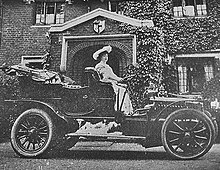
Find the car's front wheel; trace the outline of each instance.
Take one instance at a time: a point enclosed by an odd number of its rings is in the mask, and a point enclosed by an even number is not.
[[[37,109],[29,109],[22,113],[16,120],[12,128],[11,133],[11,143],[12,147],[17,154],[22,157],[38,157],[43,155],[48,152],[51,146],[52,146],[52,142],[56,140],[55,127],[50,116],[45,112],[43,110]]]
[[[194,159],[202,156],[209,151],[213,144],[214,138],[215,138],[214,125],[211,119],[204,113],[194,109],[180,109],[170,114],[166,119],[162,127],[161,134],[162,140],[165,150],[173,156],[179,159]]]
[[[215,137],[215,141],[218,136],[219,130],[217,121],[214,117],[214,120],[213,117],[211,113],[205,110],[204,112],[212,121],[214,125],[214,129],[215,135],[214,134]]]

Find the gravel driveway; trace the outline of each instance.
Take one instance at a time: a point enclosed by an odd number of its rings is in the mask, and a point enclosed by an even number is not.
[[[197,160],[182,161],[178,160],[172,160],[162,147],[158,147],[154,148],[146,149],[139,145],[135,144],[113,144],[109,142],[80,142],[74,147],[70,150],[58,156],[51,155],[51,157],[46,159],[27,159],[19,158],[14,152],[11,147],[9,143],[4,143],[0,144],[0,169],[3,170],[86,170],[93,169],[91,170],[114,169],[122,170],[125,169],[134,170],[138,169],[155,170],[179,170],[177,169],[184,170],[188,169],[197,170],[215,170],[220,169],[220,144],[214,145],[210,151],[204,156]]]

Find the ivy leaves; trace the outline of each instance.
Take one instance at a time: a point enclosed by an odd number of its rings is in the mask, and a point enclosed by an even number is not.
[[[125,33],[135,34],[137,38],[137,61],[138,65],[137,67],[133,66],[129,66],[127,69],[127,73],[130,74],[135,73],[136,77],[131,82],[133,94],[133,98],[135,102],[134,107],[142,107],[145,103],[142,95],[145,90],[149,87],[150,83],[156,84],[160,84],[159,83],[161,79],[163,65],[162,65],[164,58],[165,52],[165,48],[163,42],[163,37],[161,36],[161,32],[154,28],[140,27],[135,27],[128,25],[125,24],[120,26],[121,30]]]
[[[137,38],[137,59],[138,67],[129,66],[127,70],[128,74],[136,73],[136,77],[131,82],[133,94],[134,107],[141,107],[145,104],[145,100],[142,95],[147,88],[149,88],[150,84],[153,84],[158,87],[161,82],[162,78],[163,65],[166,55],[166,51],[164,43],[164,38],[162,29],[159,27],[150,28],[146,27],[135,27],[127,24],[123,24],[119,27],[123,33],[135,34]],[[160,1],[150,0],[145,1],[128,1],[121,4],[123,11],[124,15],[128,15],[130,17],[142,20],[145,19],[152,19],[159,24],[163,23],[163,14],[167,12],[163,10],[165,10],[163,4],[157,2]],[[160,7],[161,11],[158,9],[158,5],[162,5]],[[168,14],[164,16],[166,21]]]
[[[205,51],[209,51],[217,49],[220,49],[220,34],[219,30],[220,26],[220,0],[211,0],[207,1],[207,9],[208,15],[204,17],[176,18],[173,17],[173,7],[172,0],[140,0],[138,1],[125,1],[121,3],[121,9],[123,9],[123,14],[133,18],[140,19],[140,20],[147,19],[153,20],[155,27],[151,29],[142,27],[143,28],[138,28],[128,25],[121,25],[121,29],[123,32],[137,35],[137,59],[140,66],[139,70],[142,75],[139,82],[146,86],[151,82],[165,84],[166,89],[167,91],[176,92],[177,82],[175,67],[164,62],[164,59],[167,54],[171,55],[191,53],[200,53]],[[166,78],[170,76],[170,79]]]

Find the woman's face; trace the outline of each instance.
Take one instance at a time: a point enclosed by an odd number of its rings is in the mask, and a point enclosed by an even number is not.
[[[108,61],[108,53],[104,53],[101,58],[101,61],[106,62]]]

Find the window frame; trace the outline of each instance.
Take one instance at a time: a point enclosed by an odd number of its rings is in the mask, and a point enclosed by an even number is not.
[[[37,26],[48,26],[54,24],[61,24],[65,22],[65,17],[63,9],[63,7],[65,4],[65,2],[61,1],[51,1],[47,2],[43,1],[37,1],[35,2],[34,19],[34,25]],[[53,21],[52,23],[48,16],[52,14],[46,12],[48,11],[48,9],[50,5],[53,5],[53,12],[55,12],[51,15],[53,15]],[[41,12],[39,14],[38,11],[38,5],[42,7],[39,8]],[[61,11],[59,14],[57,11],[57,9],[60,9]],[[58,18],[57,18],[58,14],[61,15],[63,16]],[[39,15],[39,19],[37,18],[38,16],[36,15]],[[43,23],[41,20],[43,17]],[[59,8],[56,6],[60,6]]]
[[[201,3],[203,4],[197,4],[197,0],[179,0],[181,4],[181,6],[175,6],[175,1],[179,1],[177,0],[173,0],[172,3],[172,9],[173,17],[176,18],[180,18],[197,17],[207,17],[208,15],[208,1],[206,0],[199,0],[203,2]],[[184,11],[184,7],[191,7],[193,6],[193,9],[194,15],[188,15],[184,14],[183,9]],[[186,5],[186,1],[190,1],[193,2],[193,5],[192,4],[190,5]],[[176,12],[175,12],[174,8],[181,8],[181,10],[176,10]],[[176,14],[174,13],[178,13],[178,15],[174,15]],[[206,12],[201,12],[203,11],[204,11]],[[198,14],[201,13],[203,14]],[[176,4],[178,4],[177,2]],[[200,7],[198,6],[200,5]],[[200,12],[198,12],[199,10]],[[182,14],[179,14],[180,13]]]
[[[118,14],[123,14],[123,11],[121,10],[119,5],[120,1],[108,1],[108,9],[110,12],[114,12]],[[116,5],[116,8],[115,9],[117,10],[113,11],[112,10],[112,5]]]
[[[32,56],[21,56],[21,65],[24,66],[31,68],[39,69],[43,69],[43,66],[42,64],[44,60],[44,55],[34,55]],[[42,65],[42,68],[30,67],[27,65],[32,63],[37,63],[41,65]]]
[[[193,89],[193,85],[195,85],[193,81],[193,79],[196,80],[194,76],[195,72],[193,71],[197,69],[199,65],[202,66],[204,73],[204,77],[201,78],[205,79],[205,83],[206,82],[210,81],[215,75],[215,57],[198,57],[194,58],[190,57],[177,57],[176,60],[177,71],[178,79],[177,77],[178,86],[178,90],[180,94],[198,94],[200,93],[199,89]],[[198,70],[196,73],[198,77]],[[184,71],[184,72],[182,71],[183,69]],[[180,78],[182,77],[183,79]]]

